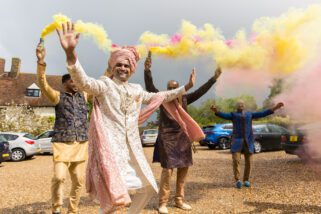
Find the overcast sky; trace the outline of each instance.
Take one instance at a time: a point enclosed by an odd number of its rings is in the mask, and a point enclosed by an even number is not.
[[[208,22],[221,29],[226,38],[233,37],[236,31],[243,29],[249,30],[254,20],[262,16],[278,16],[292,7],[305,8],[310,4],[321,3],[321,0],[223,0],[125,0],[86,0],[54,0],[1,0],[0,21],[0,57],[5,57],[7,61],[6,67],[9,71],[11,64],[11,57],[15,56],[22,58],[22,72],[36,73],[35,48],[39,40],[39,36],[43,27],[52,21],[52,14],[62,13],[76,20],[80,19],[86,22],[94,22],[103,25],[113,42],[122,45],[131,45],[136,44],[140,35],[147,30],[157,33],[173,34],[179,27],[182,19],[190,21],[199,27]],[[167,80],[176,79],[182,84],[186,83],[191,69],[196,66],[198,73],[196,87],[203,83],[212,75],[214,64],[209,60],[205,59],[189,60],[180,60],[176,61],[167,59],[153,58],[153,70],[156,86],[160,89],[165,89]],[[108,53],[101,52],[90,39],[81,38],[80,44],[77,50],[80,60],[89,76],[99,77],[106,68]],[[46,39],[47,57],[47,74],[66,74],[65,63],[65,56],[58,42],[57,35],[53,34]],[[143,59],[139,64],[138,70],[130,81],[144,85],[143,76]],[[210,98],[214,98],[214,87],[211,92],[202,98],[198,103]]]

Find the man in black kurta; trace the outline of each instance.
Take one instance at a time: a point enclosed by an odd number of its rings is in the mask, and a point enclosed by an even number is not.
[[[154,151],[153,162],[160,162],[162,168],[163,168],[160,182],[159,205],[159,213],[168,213],[167,204],[170,193],[170,179],[173,173],[173,169],[177,167],[177,173],[176,192],[175,201],[176,207],[186,210],[191,210],[191,206],[183,202],[184,196],[184,185],[186,180],[188,169],[193,163],[192,156],[192,143],[176,121],[171,116],[162,105],[160,108],[159,132]],[[214,76],[207,81],[207,82],[194,92],[187,94],[179,98],[178,101],[187,112],[187,106],[197,100],[207,92],[213,85],[218,77],[220,76],[221,72],[220,67],[216,71]],[[146,90],[150,92],[157,92],[159,91],[154,85],[150,68],[151,68],[151,57],[148,57],[145,62],[145,68],[144,75]],[[168,90],[177,88],[179,86],[178,82],[172,80],[169,81],[167,86]]]

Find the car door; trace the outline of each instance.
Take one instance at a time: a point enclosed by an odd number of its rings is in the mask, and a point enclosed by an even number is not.
[[[12,149],[19,147],[23,148],[19,143],[17,140],[19,137],[18,135],[10,134],[2,134],[2,135],[9,143],[9,148],[12,153]]]
[[[50,131],[48,131],[44,133],[38,137],[37,142],[39,145],[40,143],[41,152],[52,152],[52,148],[51,144],[52,132]]]
[[[270,132],[271,138],[270,136],[271,144],[271,149],[282,149],[281,142],[281,136],[287,134],[287,130],[282,127],[277,125],[270,124],[269,123],[268,128]]]
[[[267,150],[269,149],[271,145],[270,144],[271,138],[270,140],[270,135],[269,130],[265,124],[261,124],[263,125],[254,125],[253,127],[254,137],[255,141],[257,141],[261,144],[262,150]]]

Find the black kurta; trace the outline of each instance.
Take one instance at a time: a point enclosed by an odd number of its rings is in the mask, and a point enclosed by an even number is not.
[[[160,108],[159,131],[154,151],[153,162],[160,162],[162,167],[170,169],[175,168],[179,168],[188,167],[193,164],[192,155],[192,146],[190,141],[188,137],[183,131],[178,124],[165,109],[162,105]],[[194,92],[187,94],[182,97],[182,106],[187,112],[187,106],[195,101],[205,94],[212,86],[215,82],[214,76],[207,81],[207,82]],[[159,91],[154,85],[151,73],[151,71],[145,71],[144,75],[146,90],[150,92],[157,92]]]

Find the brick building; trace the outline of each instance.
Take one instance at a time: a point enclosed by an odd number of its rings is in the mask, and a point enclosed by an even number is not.
[[[38,86],[36,73],[24,73],[20,71],[21,64],[21,60],[18,58],[12,58],[12,62],[10,71],[6,72],[5,67],[6,59],[0,58],[0,109],[9,108],[13,105],[27,105],[31,107],[37,115],[46,116],[54,116],[54,105],[51,104],[47,98],[42,95],[40,90]],[[61,82],[61,76],[53,75],[47,75],[47,80],[50,85],[55,89],[59,91],[63,90]]]

